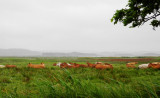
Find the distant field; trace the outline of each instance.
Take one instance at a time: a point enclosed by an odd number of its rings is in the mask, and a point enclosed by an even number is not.
[[[143,70],[141,69],[130,69],[126,68],[126,63],[132,61],[137,61],[136,67],[140,64],[154,62],[160,62],[160,57],[43,57],[4,57],[0,57],[0,65],[10,64],[17,65],[18,68],[7,69],[7,68],[0,69],[0,98],[37,98],[37,97],[41,98],[62,97],[67,98],[74,97],[83,97],[96,98],[94,97],[103,98],[122,98],[120,97],[135,98],[139,97],[148,98],[152,97],[155,98],[160,98],[160,70],[148,69]],[[99,70],[92,68],[85,68],[65,69],[61,69],[58,67],[52,65],[53,63],[58,62],[73,62],[81,64],[86,64],[86,62],[95,63],[96,61],[109,63],[113,65],[114,69],[112,70]],[[27,64],[30,62],[36,64],[44,63],[46,67],[45,69],[37,69],[27,68]]]

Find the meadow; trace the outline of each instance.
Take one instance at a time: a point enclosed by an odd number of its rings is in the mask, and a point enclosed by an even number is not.
[[[160,98],[160,70],[154,69],[140,69],[136,68],[136,69],[127,68],[125,64],[131,61],[137,61],[136,67],[140,64],[154,62],[160,62],[160,57],[0,57],[0,65],[10,64],[17,65],[17,68],[0,68],[0,98],[53,98],[51,97],[60,98],[58,97],[67,98],[75,98],[79,97],[96,98],[136,98]],[[62,69],[56,66],[53,66],[53,63],[60,62],[71,62],[81,64],[86,64],[86,62],[94,63],[98,61],[99,62],[109,63],[113,65],[114,69],[113,70],[107,69],[109,70],[100,70],[93,68],[78,68]],[[30,62],[36,64],[44,63],[46,67],[45,69],[37,69],[27,68],[27,64]]]

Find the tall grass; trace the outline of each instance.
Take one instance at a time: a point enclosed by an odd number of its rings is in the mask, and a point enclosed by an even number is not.
[[[151,69],[142,70],[138,69],[127,69],[124,62],[119,63],[117,62],[111,62],[115,68],[112,70],[99,70],[92,68],[65,69],[61,69],[52,65],[54,62],[59,61],[63,62],[63,61],[67,62],[71,61],[72,62],[81,63],[85,64],[87,60],[90,62],[94,62],[93,58],[61,58],[46,58],[0,58],[0,63],[2,64],[13,63],[19,67],[17,68],[9,69],[3,68],[5,69],[0,69],[0,98],[34,98],[41,97],[39,98],[64,97],[70,97],[68,98],[77,97],[86,97],[93,98],[97,97],[104,98],[119,98],[123,97],[132,98],[147,98],[151,97],[155,98],[159,98],[160,94],[160,71]],[[26,68],[28,62],[37,63],[43,62],[47,65],[45,69],[38,69]],[[83,63],[83,59],[86,59]]]

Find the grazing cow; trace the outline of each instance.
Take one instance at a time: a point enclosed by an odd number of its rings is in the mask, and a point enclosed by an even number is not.
[[[70,62],[69,63],[69,64],[74,65],[74,63]]]
[[[144,69],[149,68],[149,66],[148,68],[149,64],[142,64],[137,67],[140,69]]]
[[[87,65],[83,64],[79,64],[79,67],[86,67],[84,68],[89,67]]]
[[[105,63],[105,66],[109,67],[107,68],[109,69],[113,69],[113,66],[111,64]]]
[[[54,63],[53,66],[57,66],[57,63]]]
[[[152,66],[153,69],[160,69],[160,64],[159,64],[155,66]]]
[[[68,66],[72,66],[72,64],[68,63],[67,64]]]
[[[68,63],[67,62],[68,66],[67,64],[67,68],[75,68],[82,67],[81,64],[71,63],[68,64]]]
[[[61,63],[62,62],[58,62],[57,65],[58,66],[60,67]]]
[[[73,68],[73,65],[72,65],[68,63],[65,62],[59,65],[61,66],[59,67],[64,68]]]
[[[74,68],[74,66],[68,66],[65,68]]]
[[[157,65],[157,63],[153,62],[154,63],[149,63],[148,68],[152,68],[152,67]]]
[[[60,67],[63,68],[73,68],[84,67],[84,66],[88,67],[89,66],[80,64],[72,63],[64,63],[66,62],[62,63]]]
[[[152,64],[160,64],[160,62],[152,62]]]
[[[111,65],[108,63],[103,63],[106,65]]]
[[[134,65],[138,63],[139,62],[131,62],[126,64],[133,65]]]
[[[132,65],[126,64],[127,68],[136,68],[136,66]]]
[[[83,64],[79,65],[82,67],[86,67],[85,68],[89,66],[84,64]]]
[[[96,64],[95,68],[98,69],[105,69],[105,67],[104,66],[100,64]]]
[[[156,63],[149,63],[148,67],[151,68],[156,69],[160,69],[160,64],[158,63],[154,64]]]
[[[62,62],[57,62],[59,63],[54,63],[53,66],[57,66],[60,67],[61,63]]]
[[[113,69],[113,66],[111,64],[107,65],[96,64],[95,68],[98,69]]]
[[[92,64],[88,62],[87,61],[88,67],[95,67],[96,65],[97,64]]]
[[[102,64],[102,62],[95,62],[95,64]]]
[[[5,67],[8,68],[16,68],[16,65],[9,65],[7,63]]]
[[[127,68],[136,68],[136,66],[133,66],[139,62],[131,62],[126,64]]]
[[[80,64],[78,64],[74,63],[73,68],[77,68],[80,67]]]
[[[65,68],[69,65],[68,64],[64,62],[65,63],[62,63],[60,64],[60,68]]]
[[[45,68],[45,67],[44,63],[38,64],[33,64],[29,63],[28,66],[30,68],[38,68],[36,69],[41,68]]]
[[[92,64],[88,62],[87,61],[88,67],[92,67]]]
[[[0,68],[5,68],[5,65],[0,65]]]

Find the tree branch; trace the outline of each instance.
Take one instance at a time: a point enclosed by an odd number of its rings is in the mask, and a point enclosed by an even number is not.
[[[143,21],[146,22],[154,18],[155,18],[160,15],[160,12],[159,14],[151,16],[152,17],[144,18],[147,19]]]

